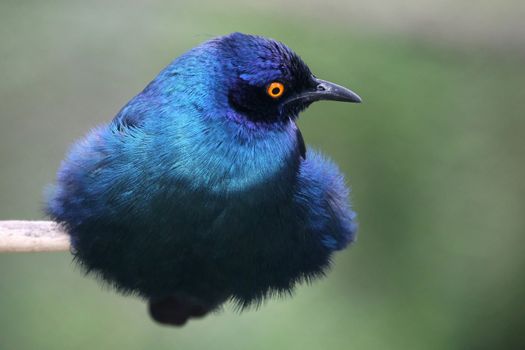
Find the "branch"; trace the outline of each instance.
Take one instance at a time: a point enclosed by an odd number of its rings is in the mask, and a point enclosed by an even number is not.
[[[0,221],[0,253],[5,252],[37,252],[60,251],[68,251],[70,246],[69,236],[55,223],[50,221]]]

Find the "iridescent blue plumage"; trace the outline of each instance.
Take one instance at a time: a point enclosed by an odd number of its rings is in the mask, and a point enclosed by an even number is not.
[[[300,111],[317,99],[334,99],[358,102],[358,97],[342,87],[315,78],[300,58],[283,44],[265,38],[235,33],[211,40],[191,50],[171,63],[139,94],[122,109],[110,124],[96,128],[74,146],[60,168],[56,184],[48,200],[47,211],[53,219],[64,225],[71,237],[76,258],[89,271],[97,274],[123,292],[137,294],[152,301],[152,315],[161,322],[182,324],[188,317],[202,315],[231,298],[244,307],[274,293],[289,292],[297,282],[321,275],[328,266],[332,252],[343,248],[355,238],[354,214],[348,205],[348,191],[337,167],[318,153],[305,147],[300,133],[294,121]],[[286,90],[279,100],[269,97],[265,88],[274,80],[282,83]]]

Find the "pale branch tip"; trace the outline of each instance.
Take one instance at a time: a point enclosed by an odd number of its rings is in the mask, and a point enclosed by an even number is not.
[[[70,247],[70,241],[69,237],[61,227],[52,221],[31,221],[9,220],[7,221],[0,221],[0,253],[5,252],[40,252],[63,251],[69,251]]]

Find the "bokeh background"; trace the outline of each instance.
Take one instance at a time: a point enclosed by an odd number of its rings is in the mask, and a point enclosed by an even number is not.
[[[329,278],[298,288],[294,298],[268,301],[261,309],[238,313],[232,308],[177,329],[161,327],[149,321],[143,303],[102,288],[93,278],[84,278],[67,253],[0,254],[0,350],[49,349],[525,349],[525,311],[525,3],[521,0],[479,1],[460,0],[284,1],[113,1],[0,1],[0,219],[41,219],[42,189],[54,179],[55,171],[70,144],[93,127],[107,121],[163,67],[175,57],[208,38],[238,30],[277,38],[296,50],[318,76],[343,84],[357,91],[366,101],[360,105],[316,103],[299,120],[306,141],[332,157],[341,167],[353,189],[353,200],[360,222],[359,240],[352,248],[338,254]]]

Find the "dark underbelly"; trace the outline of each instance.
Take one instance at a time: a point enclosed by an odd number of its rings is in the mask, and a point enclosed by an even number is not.
[[[82,224],[70,229],[77,258],[87,270],[97,274],[123,292],[137,294],[148,298],[179,293],[195,296],[211,303],[229,297],[236,299],[243,305],[260,299],[272,292],[288,292],[296,282],[314,277],[326,267],[329,254],[316,237],[299,223],[305,221],[294,216],[293,207],[289,202],[280,205],[260,205],[249,210],[242,210],[237,207],[229,207],[227,211],[208,207],[214,218],[202,212],[192,214],[190,209],[183,215],[171,216],[159,213],[160,217],[148,215],[148,222],[139,218],[122,220],[112,217],[105,221],[101,217],[93,221],[87,220]]]

